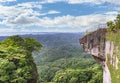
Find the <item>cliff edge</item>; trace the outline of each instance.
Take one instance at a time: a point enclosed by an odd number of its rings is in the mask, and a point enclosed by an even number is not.
[[[84,37],[80,39],[80,43],[83,47],[83,48],[87,53],[92,55],[96,61],[102,65],[103,71],[103,83],[120,83],[119,79],[120,81],[120,46],[119,42],[120,42],[119,36],[120,38],[120,33],[119,31],[115,32],[108,32],[107,29],[99,29],[95,31],[85,35]]]

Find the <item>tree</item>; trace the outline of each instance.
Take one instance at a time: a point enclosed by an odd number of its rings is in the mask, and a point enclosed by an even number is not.
[[[118,14],[116,18],[115,23],[117,29],[120,29],[120,14]]]
[[[42,45],[34,39],[32,38],[27,37],[27,38],[24,39],[24,43],[26,43],[24,45],[26,49],[32,52],[34,51],[38,51],[41,50]]]
[[[31,83],[29,82],[33,83],[37,83],[38,77],[37,69],[35,64],[33,60],[32,53],[34,51],[39,51],[41,49],[42,45],[38,42],[35,40],[31,38],[25,38],[25,39],[19,36],[11,36],[4,40],[0,43],[0,83]]]
[[[107,28],[113,31],[115,31],[119,29],[120,29],[120,15],[119,13],[114,21],[109,21],[108,20],[107,25],[109,28]]]
[[[4,45],[9,46],[23,46],[24,42],[24,39],[21,37],[17,35],[15,36],[11,36],[1,42],[2,46],[4,43]]]
[[[109,21],[108,20],[107,25],[110,29],[110,30],[114,30],[115,29],[115,25],[113,21]]]
[[[6,59],[4,59],[0,58],[0,83],[4,83],[8,81],[9,83],[10,81],[10,80],[12,77],[11,73],[13,73],[13,71],[14,71],[16,67],[14,63],[12,62],[10,62]]]

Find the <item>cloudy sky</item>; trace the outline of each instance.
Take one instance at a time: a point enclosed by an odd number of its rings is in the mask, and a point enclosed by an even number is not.
[[[109,20],[114,20],[117,14],[119,13],[120,9],[120,1],[118,0],[0,0],[0,35],[1,33],[14,32],[80,32],[85,31],[89,29],[98,27],[99,24],[104,24]]]

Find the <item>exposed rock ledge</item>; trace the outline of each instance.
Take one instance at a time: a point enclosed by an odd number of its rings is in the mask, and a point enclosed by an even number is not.
[[[111,77],[110,72],[108,68],[107,61],[107,56],[108,52],[111,56],[113,55],[113,51],[114,47],[113,43],[109,42],[111,41],[106,41],[106,29],[99,29],[96,31],[92,32],[88,34],[82,38],[80,39],[80,43],[83,47],[84,50],[88,53],[92,55],[96,61],[102,65],[103,69],[103,83],[111,83]]]

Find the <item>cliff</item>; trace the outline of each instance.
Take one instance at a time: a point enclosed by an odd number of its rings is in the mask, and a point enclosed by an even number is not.
[[[109,32],[105,29],[99,29],[95,31],[85,35],[84,37],[80,39],[80,43],[83,47],[84,50],[88,53],[92,55],[96,61],[102,65],[103,71],[103,83],[120,83],[119,79],[120,81],[120,42],[119,44],[120,40],[120,32]]]

